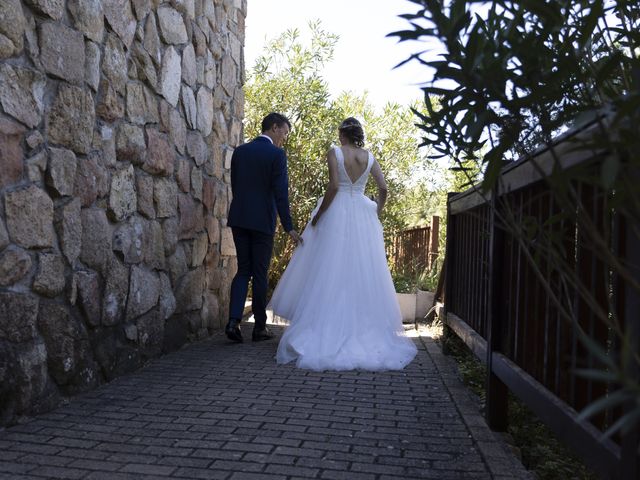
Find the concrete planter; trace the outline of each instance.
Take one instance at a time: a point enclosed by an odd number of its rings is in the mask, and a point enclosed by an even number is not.
[[[416,310],[415,315],[416,319],[423,319],[431,307],[433,303],[434,297],[434,292],[418,290],[416,297]]]
[[[405,293],[396,293],[402,316],[403,323],[413,323],[417,319],[422,319],[427,313],[433,302],[434,293],[432,292],[419,290],[418,292],[409,294]]]
[[[415,321],[416,309],[416,294],[396,293],[402,315],[402,319],[403,323],[412,323]]]

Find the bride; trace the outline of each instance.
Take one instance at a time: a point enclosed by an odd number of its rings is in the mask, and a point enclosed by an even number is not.
[[[312,213],[312,219],[303,232],[304,244],[298,247],[274,291],[270,304],[274,314],[290,322],[279,343],[276,359],[278,363],[296,362],[297,367],[315,370],[347,370],[354,369],[377,370],[401,369],[412,361],[417,351],[413,341],[405,336],[399,307],[385,255],[382,226],[379,220],[387,195],[387,188],[380,166],[371,153],[364,149],[364,131],[357,119],[351,117],[344,120],[339,128],[340,147],[333,147],[327,154],[329,181],[326,193]],[[379,193],[377,203],[365,196],[364,191],[369,175],[375,180]]]

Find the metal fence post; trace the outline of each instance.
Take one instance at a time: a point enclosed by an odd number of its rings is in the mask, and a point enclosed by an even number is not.
[[[428,268],[431,269],[433,268],[439,253],[439,226],[440,216],[432,216],[431,223],[430,235],[429,244],[429,249]]]
[[[639,458],[640,442],[640,426],[636,423],[635,427],[621,437],[621,455],[620,462],[621,480],[634,480],[640,478],[640,462]],[[624,304],[624,318],[625,332],[628,336],[631,344],[631,352],[640,352],[640,293],[625,281]],[[627,267],[634,278],[640,279],[640,251],[637,247],[638,242],[637,229],[629,223],[630,218],[622,220],[624,224],[624,253]],[[628,366],[627,374],[637,382],[640,382],[640,367],[631,359]],[[624,414],[635,408],[639,408],[631,400],[624,408]]]
[[[504,229],[500,226],[497,218],[498,196],[497,186],[492,192],[490,214],[489,274],[488,303],[487,353],[486,404],[486,418],[490,429],[498,431],[505,431],[507,427],[508,397],[508,390],[506,386],[493,372],[492,352],[502,350],[502,330],[504,315],[503,301],[501,299],[504,248]]]
[[[457,192],[449,192],[447,195],[447,230],[445,252],[445,256],[443,265],[444,275],[444,288],[442,293],[443,309],[443,335],[442,350],[445,355],[450,353],[448,342],[450,338],[453,334],[447,324],[446,320],[449,309],[450,301],[453,297],[453,270],[455,258],[453,251],[455,232],[455,218],[452,214],[450,200]]]

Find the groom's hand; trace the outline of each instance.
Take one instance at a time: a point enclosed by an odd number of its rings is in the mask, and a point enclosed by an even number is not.
[[[302,244],[303,243],[303,239],[302,238],[295,230],[292,230],[288,232],[289,235],[296,245]]]

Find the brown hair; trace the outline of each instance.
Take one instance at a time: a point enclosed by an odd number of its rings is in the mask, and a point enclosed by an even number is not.
[[[344,134],[343,135],[357,146],[362,148],[364,145],[364,131],[361,124],[356,118],[352,117],[348,117],[343,121],[339,127],[339,131]]]

